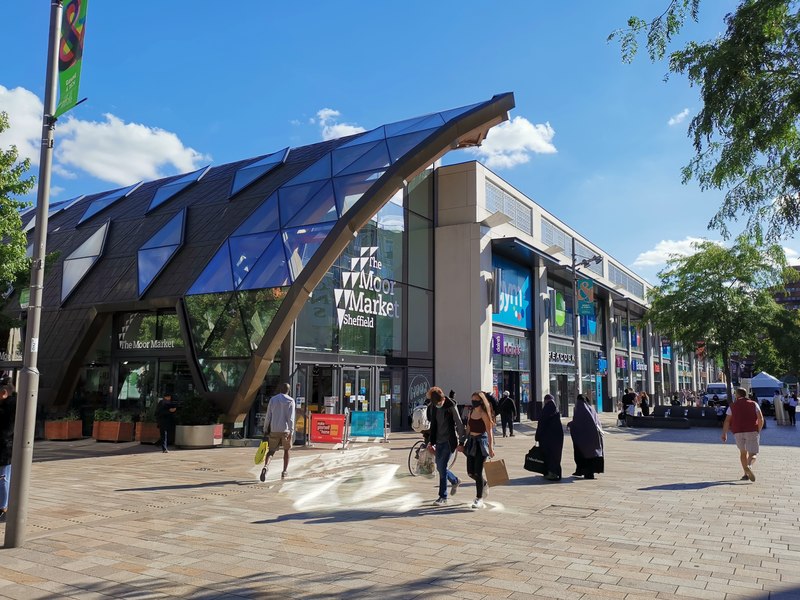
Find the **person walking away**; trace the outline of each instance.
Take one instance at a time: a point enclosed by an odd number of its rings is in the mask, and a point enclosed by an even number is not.
[[[161,445],[162,453],[167,453],[169,441],[174,440],[174,432],[176,424],[176,413],[177,407],[173,400],[172,392],[167,390],[159,401],[156,410],[156,423],[160,432]]]
[[[642,416],[649,416],[650,412],[650,402],[648,394],[643,391],[640,394],[640,407]]]
[[[575,405],[573,419],[568,425],[573,444],[574,458],[576,464],[575,477],[583,476],[587,479],[594,479],[596,473],[604,473],[604,458],[602,434],[602,428],[597,413],[584,395],[578,394]]]
[[[564,434],[560,419],[560,414],[551,394],[546,394],[544,398],[544,404],[541,416],[536,429],[535,439],[543,449],[545,465],[548,469],[545,478],[551,481],[559,481],[562,475],[561,464],[561,458],[563,447]]]
[[[493,440],[494,440],[491,415],[491,407],[484,393],[479,391],[473,393],[471,410],[467,427],[467,439],[464,449],[467,465],[467,473],[476,483],[476,497],[471,506],[474,509],[483,508],[488,486],[483,473],[483,469],[486,458],[494,458]]]
[[[796,427],[796,411],[798,404],[798,397],[796,392],[792,392],[791,396],[789,397],[787,405],[787,409],[789,420],[789,424]]]
[[[287,383],[282,383],[279,388],[279,393],[270,398],[267,409],[265,420],[268,433],[268,449],[265,459],[265,463],[260,475],[260,481],[265,481],[270,463],[279,446],[283,447],[283,468],[280,479],[285,479],[287,475],[293,434],[295,429],[295,401],[288,393],[292,387]]]
[[[747,398],[747,391],[743,388],[737,388],[735,394],[735,400],[728,408],[726,418],[724,422],[721,438],[723,442],[727,442],[727,433],[729,429],[734,435],[740,454],[740,461],[744,471],[744,476],[740,479],[755,482],[755,476],[752,470],[752,466],[756,459],[759,451],[759,440],[760,432],[763,427],[764,420],[758,403]]]
[[[442,506],[448,504],[448,494],[447,485],[450,484],[450,495],[455,495],[461,482],[447,467],[454,451],[463,451],[463,444],[465,437],[465,429],[454,401],[446,397],[440,387],[432,387],[429,391],[431,399],[429,419],[431,424],[428,451],[435,453],[435,462],[439,476],[438,497],[433,505]]]
[[[506,437],[506,430],[508,429],[511,437],[514,437],[513,423],[516,416],[516,409],[515,400],[510,395],[509,391],[504,391],[499,404],[502,428],[502,433],[503,437]]]
[[[13,385],[9,383],[0,387],[0,522],[6,521],[10,488],[12,453],[16,411],[16,400]]]

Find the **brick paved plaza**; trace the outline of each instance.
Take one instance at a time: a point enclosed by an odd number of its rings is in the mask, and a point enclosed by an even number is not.
[[[487,510],[469,510],[475,487],[465,484],[447,508],[429,506],[436,496],[433,479],[409,477],[405,463],[413,435],[393,436],[391,444],[359,445],[345,453],[311,448],[294,452],[289,480],[276,482],[277,464],[265,485],[257,481],[258,469],[252,466],[253,447],[161,453],[150,447],[39,442],[33,472],[28,541],[24,548],[0,550],[0,598],[383,598],[531,598],[800,598],[800,485],[797,481],[800,432],[770,423],[763,435],[756,483],[742,482],[735,444],[721,445],[718,429],[634,430],[606,427],[606,473],[594,481],[566,479],[550,484],[520,468],[524,454],[532,442],[532,429],[524,424],[516,438],[498,439],[498,455],[507,459],[512,484],[490,490]],[[565,475],[572,472],[572,448],[567,435],[563,463]],[[464,477],[464,461],[459,457],[455,472]]]

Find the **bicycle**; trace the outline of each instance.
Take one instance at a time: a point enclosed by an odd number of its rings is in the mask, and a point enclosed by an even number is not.
[[[407,462],[409,472],[412,476],[425,475],[432,475],[436,469],[432,453],[431,460],[422,463],[429,466],[420,466],[420,454],[427,451],[427,443],[423,440],[419,440],[412,445],[409,453]],[[448,469],[452,469],[457,457],[457,452],[454,451],[448,465]]]

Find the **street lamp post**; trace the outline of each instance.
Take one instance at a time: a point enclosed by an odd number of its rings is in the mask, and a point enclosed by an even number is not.
[[[572,251],[571,255],[572,261],[573,293],[573,307],[574,319],[573,332],[575,359],[577,382],[577,393],[582,394],[582,369],[581,350],[580,327],[580,315],[578,309],[578,300],[577,285],[578,279],[577,266],[588,267],[590,264],[602,262],[603,257],[598,254],[577,262],[576,249],[576,242],[574,236],[572,239]]]

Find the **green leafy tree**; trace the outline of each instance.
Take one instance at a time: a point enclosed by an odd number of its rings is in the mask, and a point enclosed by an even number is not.
[[[777,376],[800,373],[800,346],[796,343],[800,336],[800,312],[780,307],[773,320],[766,324],[766,334],[753,348],[751,353],[754,359],[756,370],[765,371]]]
[[[784,251],[779,245],[766,245],[759,238],[751,239],[741,235],[730,248],[708,241],[694,244],[695,254],[688,256],[672,257],[659,275],[662,283],[650,290],[651,306],[645,317],[658,331],[668,334],[685,349],[694,349],[699,341],[703,341],[708,355],[722,358],[730,393],[730,356],[735,352],[744,355],[750,354],[767,334],[767,324],[772,323],[781,309],[774,300],[772,294],[775,289],[784,287],[787,281],[796,277],[795,271],[787,266]]]
[[[699,87],[703,106],[690,123],[688,133],[694,144],[695,155],[682,171],[684,183],[694,178],[703,190],[716,189],[726,191],[722,205],[708,225],[729,236],[727,223],[746,214],[749,228],[763,229],[770,238],[780,238],[800,228],[800,49],[799,0],[743,0],[734,12],[725,16],[726,32],[716,39],[704,42],[691,41],[669,55],[669,72],[686,74],[691,84]],[[672,39],[681,31],[688,17],[697,21],[700,0],[671,0],[662,14],[650,21],[631,16],[627,28],[613,32],[608,39],[620,39],[623,61],[630,62],[638,52],[638,40],[644,36],[651,60],[662,60]]]
[[[6,301],[10,288],[16,288],[29,276],[30,260],[26,258],[27,238],[23,232],[19,211],[29,204],[17,198],[30,192],[36,183],[33,177],[24,177],[30,166],[30,160],[20,160],[15,145],[6,150],[0,148],[0,308]],[[0,334],[11,326],[13,321],[0,312]],[[8,128],[8,118],[6,113],[0,111],[0,134]]]

